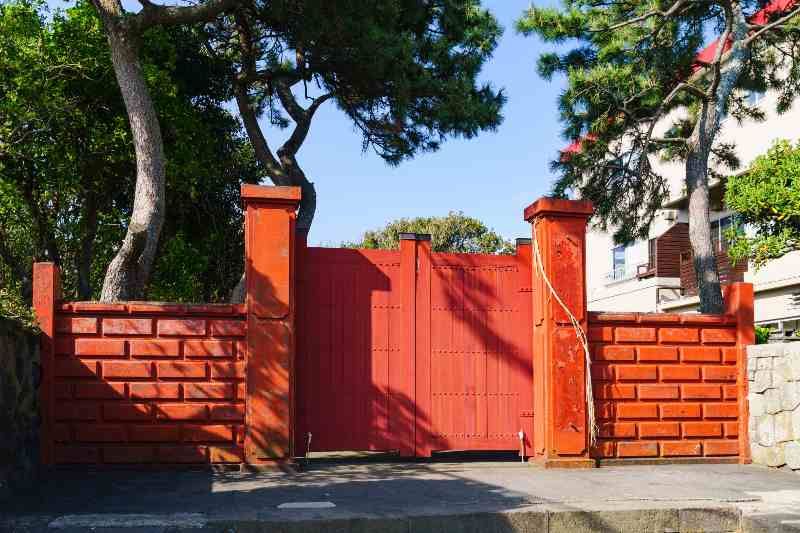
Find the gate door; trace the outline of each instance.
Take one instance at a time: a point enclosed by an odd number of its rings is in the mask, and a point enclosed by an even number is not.
[[[530,246],[518,247],[517,255],[453,254],[430,253],[430,241],[401,241],[401,251],[312,248],[300,247],[297,252],[297,286],[294,453],[302,456],[310,444],[310,451],[370,450],[397,450],[404,456],[427,456],[439,450],[519,450],[518,432],[522,430],[529,451],[533,427],[532,335]]]

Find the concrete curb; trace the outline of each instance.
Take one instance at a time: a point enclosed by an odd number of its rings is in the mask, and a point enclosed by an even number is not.
[[[638,533],[647,532],[709,532],[718,533],[739,532],[782,531],[773,529],[761,529],[761,523],[750,520],[743,521],[741,510],[729,505],[678,507],[664,505],[632,509],[579,509],[537,505],[516,511],[393,517],[366,517],[282,521],[225,519],[209,518],[199,514],[185,515],[70,515],[54,518],[39,517],[21,518],[0,525],[0,531],[23,533],[39,531],[54,533],[86,531],[107,532],[214,533],[365,533],[369,532],[414,533],[450,532],[459,533],[564,533],[603,532]]]

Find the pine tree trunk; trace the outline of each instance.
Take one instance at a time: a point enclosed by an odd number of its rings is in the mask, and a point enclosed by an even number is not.
[[[150,275],[165,214],[165,164],[162,138],[157,115],[140,67],[137,40],[119,20],[122,13],[121,6],[114,0],[95,0],[95,4],[104,23],[111,51],[113,65],[129,119],[136,156],[137,172],[133,209],[126,235],[120,248],[107,270],[102,289],[101,300],[108,302],[141,298]]]
[[[731,6],[730,20],[731,28],[730,37],[732,45],[729,53],[722,63],[717,85],[711,97],[702,103],[697,122],[688,142],[688,154],[685,167],[687,189],[689,196],[689,237],[691,245],[700,301],[700,312],[705,313],[721,314],[725,311],[715,252],[710,227],[710,208],[708,174],[708,165],[712,147],[719,129],[720,121],[729,98],[742,73],[749,50],[742,44],[747,34],[747,24],[740,5],[734,2]]]

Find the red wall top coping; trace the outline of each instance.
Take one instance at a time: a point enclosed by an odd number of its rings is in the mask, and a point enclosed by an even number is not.
[[[652,313],[630,312],[589,312],[589,322],[617,322],[651,324],[662,324],[666,323],[679,324],[723,324],[732,325],[736,324],[736,317],[732,315],[721,315],[686,313]]]
[[[592,202],[587,200],[570,200],[564,199],[543,197],[526,207],[524,211],[524,220],[529,221],[539,216],[545,215],[566,216],[587,218],[591,216],[594,210]]]
[[[58,313],[103,313],[132,315],[137,314],[192,315],[233,316],[244,316],[246,312],[246,304],[184,304],[153,302],[134,302],[114,303],[92,302],[61,302],[55,307]]]

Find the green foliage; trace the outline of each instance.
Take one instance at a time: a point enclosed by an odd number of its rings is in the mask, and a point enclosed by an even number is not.
[[[365,232],[361,241],[356,243],[344,243],[343,246],[353,248],[382,249],[399,249],[399,234],[407,233],[431,234],[431,250],[443,252],[499,254],[513,254],[515,249],[513,244],[485,226],[480,220],[466,216],[460,212],[450,212],[446,217],[420,217],[409,219],[404,218],[392,222],[382,229]]]
[[[726,206],[730,209],[736,211],[741,222],[754,230],[749,234],[744,232],[732,233],[728,236],[732,241],[728,254],[737,261],[752,259],[757,269],[768,261],[800,248],[800,142],[794,146],[787,140],[779,140],[774,143],[767,153],[756,158],[747,172],[728,178],[725,195]]]
[[[36,319],[35,314],[29,304],[20,298],[20,290],[16,287],[0,286],[0,318],[7,318],[21,324],[25,328],[32,331],[38,331],[38,323]]]
[[[217,47],[234,60],[236,70],[249,71],[259,82],[252,85],[254,100],[273,124],[286,128],[289,122],[283,113],[293,114],[278,96],[278,81],[296,87],[296,97],[301,100],[328,93],[362,135],[364,150],[372,149],[389,164],[396,164],[421,152],[436,150],[446,138],[453,136],[473,137],[483,130],[494,130],[501,121],[501,109],[506,96],[488,84],[477,81],[480,71],[495,49],[502,30],[496,19],[475,0],[445,0],[434,2],[396,0],[376,2],[372,0],[279,0],[257,3],[248,13],[248,26],[253,35],[256,62],[250,67],[238,48],[240,34],[233,23],[214,32]]]
[[[771,328],[759,326],[755,326],[755,334],[756,344],[764,344],[768,343],[771,332]]]
[[[615,239],[621,243],[646,236],[654,215],[670,195],[667,179],[653,168],[652,159],[686,160],[689,145],[686,141],[693,130],[706,92],[715,98],[720,85],[712,85],[712,75],[695,75],[697,55],[711,35],[719,35],[726,20],[726,11],[719,3],[690,0],[681,3],[656,0],[637,0],[622,2],[598,2],[594,0],[564,0],[560,7],[530,8],[517,23],[517,30],[527,35],[536,35],[547,43],[569,45],[563,53],[547,52],[538,59],[539,74],[548,79],[561,74],[568,82],[558,101],[565,139],[581,141],[578,149],[560,154],[551,166],[560,176],[554,187],[554,194],[562,197],[573,191],[594,202],[600,228],[614,230]],[[734,82],[734,90],[723,106],[737,120],[762,120],[765,114],[758,108],[747,105],[745,90],[777,89],[791,102],[800,88],[800,51],[798,27],[790,24],[778,31],[759,34],[746,55],[743,72]],[[710,175],[735,169],[739,164],[733,144],[718,142],[712,145]],[[738,3],[748,17],[765,5],[760,0],[747,0]],[[668,130],[651,128],[663,118]],[[681,81],[692,83],[672,94]]]
[[[96,13],[88,2],[79,2],[72,8],[46,16],[45,4],[27,0],[15,0],[0,5],[0,147],[0,280],[21,280],[22,284],[3,286],[25,300],[30,298],[30,271],[33,260],[53,260],[62,267],[65,298],[97,298],[106,267],[116,251],[130,216],[135,176],[135,161],[128,121],[111,62],[107,41]],[[195,28],[171,28],[148,31],[142,43],[142,67],[159,114],[167,158],[167,208],[169,215],[162,234],[164,255],[158,257],[149,290],[160,299],[187,301],[218,301],[236,282],[242,267],[241,211],[237,194],[242,181],[257,182],[263,176],[236,118],[225,108],[231,94],[223,82],[225,64],[202,53],[204,35]],[[194,273],[190,283],[178,278],[188,271]]]

